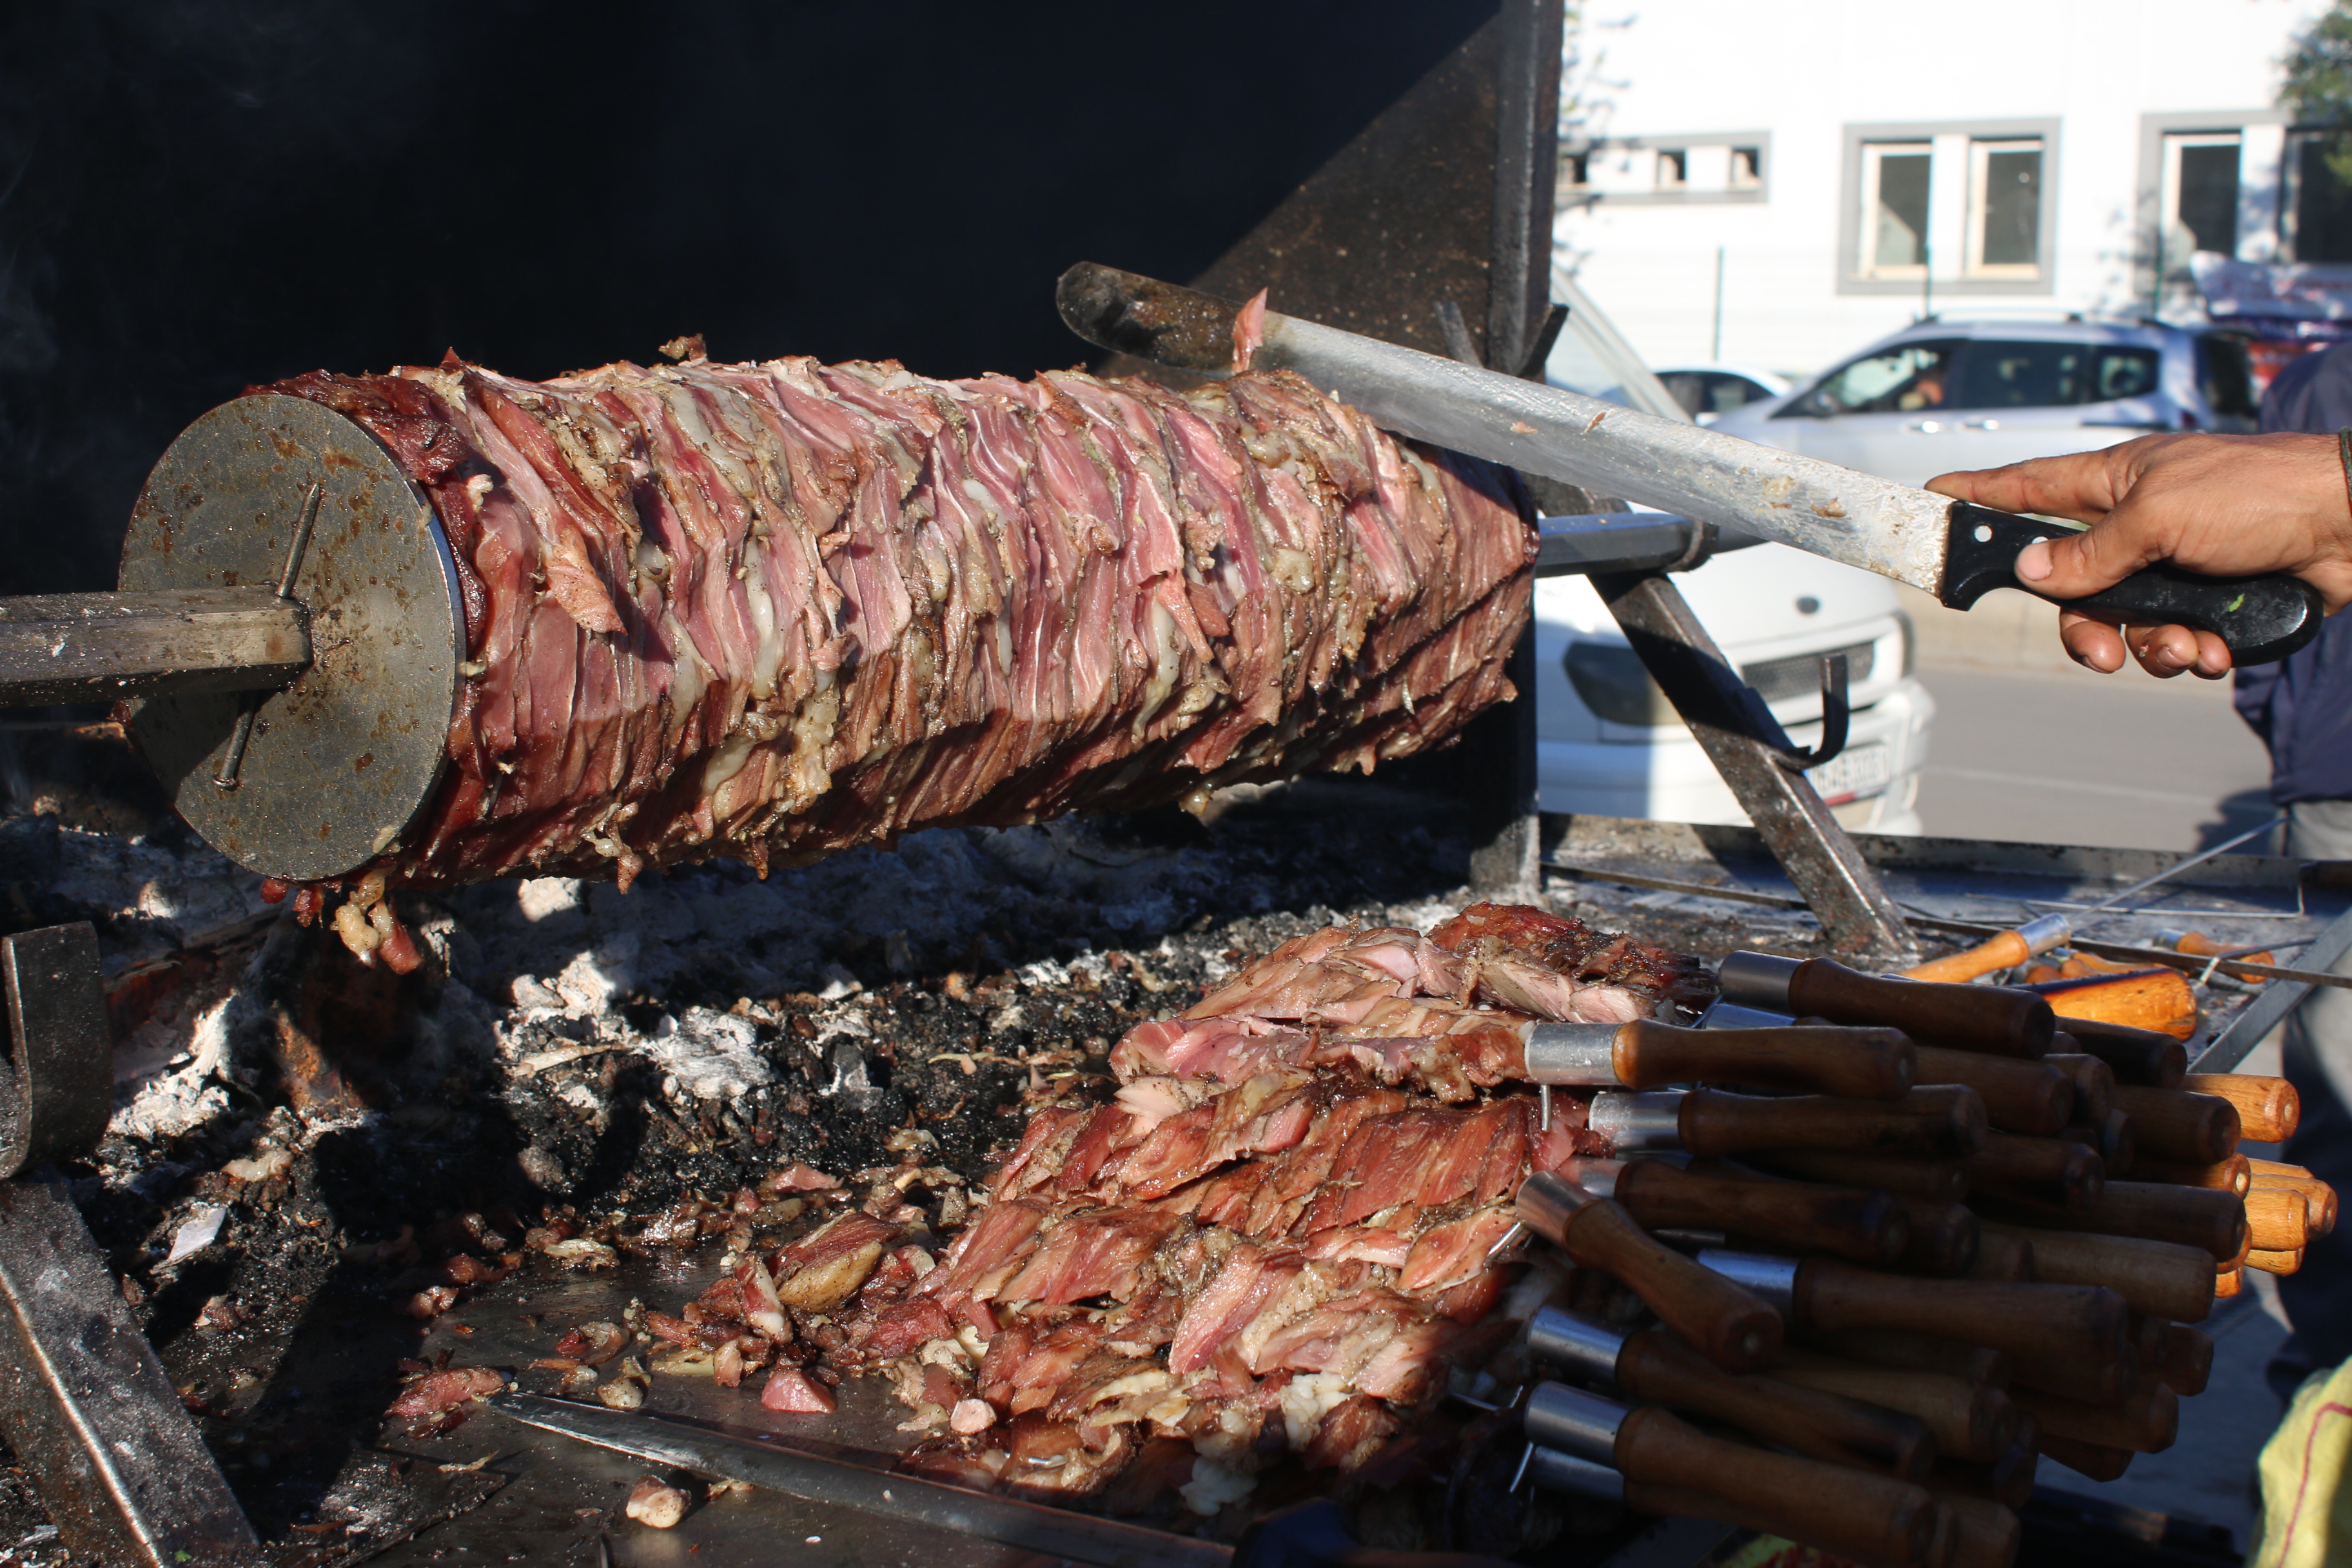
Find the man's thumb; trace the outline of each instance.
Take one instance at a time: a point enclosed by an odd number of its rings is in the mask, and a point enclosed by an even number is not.
[[[2021,584],[2037,595],[2061,599],[2084,596],[2116,584],[2147,563],[2136,531],[2112,517],[2080,531],[2053,527],[2046,541],[2030,543],[2018,555],[2013,568]]]

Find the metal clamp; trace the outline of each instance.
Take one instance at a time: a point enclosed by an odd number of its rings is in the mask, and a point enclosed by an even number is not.
[[[1827,763],[1843,751],[1848,740],[1851,717],[1848,658],[1843,651],[1822,655],[1821,663],[1823,730],[1820,743],[1807,750],[1786,745],[1778,748],[1783,766],[1801,773]]]

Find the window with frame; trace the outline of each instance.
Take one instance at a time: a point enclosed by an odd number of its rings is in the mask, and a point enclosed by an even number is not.
[[[1948,383],[1961,341],[1936,340],[1904,343],[1850,363],[1823,377],[1814,387],[1777,412],[1773,417],[1832,417],[1840,415],[1911,413],[1938,409],[1948,404]]]
[[[2339,170],[2352,140],[2338,131],[2298,130],[2290,134],[2285,163],[2286,200],[2284,205],[2290,259],[2300,262],[2352,262],[2352,184]]]
[[[2189,256],[2202,250],[2234,257],[2238,245],[2242,132],[2231,132],[2173,133],[2165,136],[2160,194],[2160,219],[2165,267],[2168,272],[2187,266]]]
[[[1869,279],[1916,279],[1926,275],[1928,254],[1928,223],[1932,144],[1925,141],[1865,143],[1863,148],[1861,248],[1857,274]]]
[[[1659,150],[1655,154],[1655,185],[1662,190],[1677,190],[1686,187],[1688,181],[1688,152],[1684,149]]]
[[[1582,187],[1591,184],[1591,151],[1575,151],[1561,153],[1562,171],[1567,184],[1572,186]]]
[[[1729,152],[1728,186],[1735,190],[1760,188],[1762,184],[1761,149],[1758,147],[1734,146]]]
[[[1969,277],[1986,279],[2033,279],[2041,272],[2041,216],[2044,148],[2041,137],[2011,139],[1979,139],[1970,142],[1970,197],[1969,205],[1965,271]]]

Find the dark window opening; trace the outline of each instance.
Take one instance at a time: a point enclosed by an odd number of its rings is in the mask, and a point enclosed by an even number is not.
[[[2178,219],[2193,237],[2195,249],[2234,256],[2237,244],[2240,150],[2236,144],[2189,145],[2179,148]]]

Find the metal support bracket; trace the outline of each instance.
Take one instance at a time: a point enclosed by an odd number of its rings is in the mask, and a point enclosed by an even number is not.
[[[1740,679],[1667,575],[1652,572],[1593,574],[1592,582],[1634,649],[1717,768],[1824,930],[1833,949],[1885,961],[1906,956],[1918,951],[1907,923],[1871,868],[1801,771],[1803,752],[1795,748],[1757,693]]]
[[[93,1148],[104,1130],[111,1098],[111,1053],[94,929],[79,921],[0,938],[0,980],[5,982],[11,1055],[0,1092],[0,1166],[15,1179],[0,1183],[0,1427],[69,1552],[111,1564],[176,1568],[250,1563],[259,1549],[253,1531],[129,1309],[63,1183],[16,1173]]]

